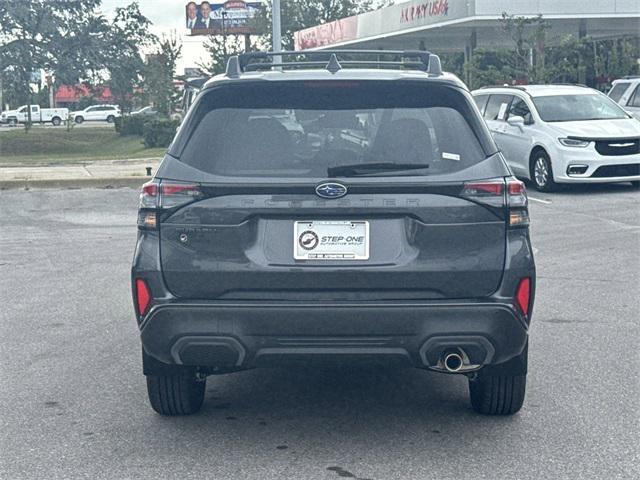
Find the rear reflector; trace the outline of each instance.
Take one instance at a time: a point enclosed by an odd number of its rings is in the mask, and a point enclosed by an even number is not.
[[[136,301],[139,315],[142,316],[146,314],[149,308],[151,301],[151,295],[148,287],[146,283],[143,279],[136,279],[135,283],[136,295]]]
[[[518,306],[524,315],[528,315],[529,311],[530,298],[531,290],[531,278],[527,277],[521,280],[516,291],[516,297],[515,299]]]

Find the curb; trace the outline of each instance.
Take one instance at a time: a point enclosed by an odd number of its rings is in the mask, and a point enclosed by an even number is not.
[[[153,177],[138,176],[133,177],[95,178],[48,179],[0,180],[0,190],[31,189],[63,189],[86,188],[115,188],[130,187],[139,188]]]

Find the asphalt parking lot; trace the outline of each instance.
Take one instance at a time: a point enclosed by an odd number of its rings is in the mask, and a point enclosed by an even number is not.
[[[640,478],[639,416],[640,230],[640,193],[627,185],[574,188],[554,195],[531,194],[532,233],[538,268],[538,292],[531,334],[528,394],[522,412],[510,418],[481,417],[470,411],[465,378],[407,369],[397,370],[375,366],[258,370],[209,379],[206,404],[199,415],[183,418],[162,418],[149,409],[140,364],[140,350],[130,297],[129,270],[135,235],[136,189],[0,191],[0,346],[2,355],[0,477],[8,479],[117,479],[142,478],[341,479],[631,479]]]

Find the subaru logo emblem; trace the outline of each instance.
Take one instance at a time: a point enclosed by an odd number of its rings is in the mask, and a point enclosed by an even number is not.
[[[317,186],[315,190],[317,195],[321,197],[330,199],[341,198],[347,194],[347,188],[343,185],[338,183],[329,182],[323,183]]]

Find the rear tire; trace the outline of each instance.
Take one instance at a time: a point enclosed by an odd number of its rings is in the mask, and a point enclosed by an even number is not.
[[[525,396],[526,380],[526,375],[481,375],[479,374],[477,378],[469,381],[469,385],[471,404],[474,410],[478,413],[488,415],[511,415],[517,413],[521,408],[523,404]]]
[[[58,117],[53,117],[52,120],[52,124],[55,126],[59,126],[61,123],[61,119]]]
[[[150,375],[146,377],[148,394],[149,400],[152,407],[157,413],[168,416],[187,415],[198,412],[202,406],[205,394],[206,382],[206,378],[201,380],[196,377],[195,373],[185,373],[180,374],[161,376]]]
[[[106,121],[109,123],[113,123],[115,121],[115,117],[112,115],[111,115],[107,117]]]
[[[557,190],[557,185],[554,180],[552,167],[550,158],[546,152],[542,150],[538,150],[532,154],[530,165],[530,176],[535,188],[539,191],[544,192],[552,192]]]
[[[525,399],[528,357],[528,344],[521,354],[506,363],[493,366],[487,366],[481,369],[474,378],[469,378],[469,389],[472,408],[478,413],[488,415],[511,415],[517,413],[521,408]]]

